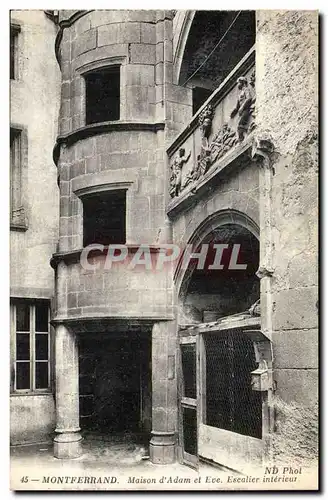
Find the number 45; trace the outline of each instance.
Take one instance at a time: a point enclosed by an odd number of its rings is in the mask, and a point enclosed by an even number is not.
[[[23,476],[20,481],[22,482],[20,483],[28,483],[28,476]]]

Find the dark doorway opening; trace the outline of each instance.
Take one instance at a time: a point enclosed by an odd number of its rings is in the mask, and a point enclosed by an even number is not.
[[[100,432],[105,434],[136,433],[150,433],[151,429],[151,345],[149,337],[133,333],[129,336],[115,336],[111,334],[102,334],[94,335],[84,334],[80,336],[79,347],[79,375],[80,407],[80,423],[82,431]]]

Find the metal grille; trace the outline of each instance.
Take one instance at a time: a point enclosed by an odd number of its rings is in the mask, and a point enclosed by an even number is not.
[[[184,451],[192,455],[197,455],[197,417],[196,408],[191,408],[183,407],[182,412],[183,410],[183,437]]]
[[[231,330],[224,335],[211,334],[205,336],[206,361],[206,424],[215,427],[258,438],[262,438],[262,409],[261,394],[251,389],[251,372],[257,368],[254,351],[253,344],[240,330]]]
[[[181,345],[182,371],[183,369],[183,396],[196,399],[196,345],[194,344]]]

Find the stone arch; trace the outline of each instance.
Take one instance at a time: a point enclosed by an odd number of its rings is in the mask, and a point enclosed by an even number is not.
[[[192,241],[193,234],[205,225],[207,220],[215,220],[216,214],[222,213],[223,214],[240,214],[240,220],[245,219],[254,221],[255,226],[259,228],[259,212],[258,187],[254,187],[253,191],[257,194],[248,193],[247,191],[233,190],[226,190],[214,191],[208,199],[203,202],[201,201],[191,207],[188,213],[185,217],[186,221],[182,229],[179,229],[175,242],[182,247]]]
[[[178,84],[181,78],[181,70],[183,57],[187,41],[192,23],[196,13],[195,9],[190,11],[178,11],[174,19],[173,24],[174,25],[173,30],[173,83]]]
[[[216,88],[220,86],[233,69],[242,59],[255,43],[255,11],[236,11],[232,10],[218,11],[196,10],[198,11],[186,11],[178,12],[173,21],[173,81],[175,85],[187,86],[192,89],[193,101],[193,114],[198,110]]]
[[[215,212],[210,215],[196,228],[187,241],[187,243],[196,246],[202,243],[206,243],[208,238],[212,231],[227,224],[234,224],[248,230],[252,234],[259,240],[260,238],[260,230],[258,224],[250,217],[245,213],[232,209],[226,209]],[[174,279],[176,286],[177,297],[180,299],[185,295],[193,272],[196,264],[189,266],[185,271],[182,267],[182,255],[180,256],[174,275]]]

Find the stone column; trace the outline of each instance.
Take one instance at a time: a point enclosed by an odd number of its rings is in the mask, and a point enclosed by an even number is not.
[[[55,367],[56,393],[56,427],[55,431],[57,434],[54,440],[54,457],[64,459],[75,458],[81,455],[82,451],[81,443],[82,439],[80,434],[79,419],[79,380],[78,357],[78,351],[77,340],[75,334],[62,324],[56,326],[56,345],[55,349],[56,361]]]
[[[176,323],[173,321],[163,321],[154,324],[152,335],[152,435],[150,443],[150,455],[151,461],[155,464],[169,464],[174,462],[176,457],[175,453],[176,443],[177,419],[177,392],[176,369]]]

